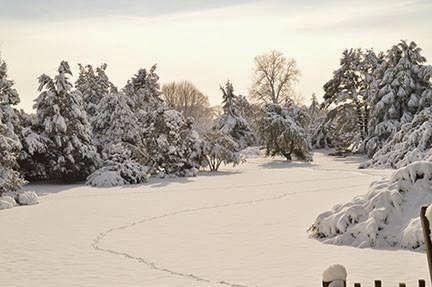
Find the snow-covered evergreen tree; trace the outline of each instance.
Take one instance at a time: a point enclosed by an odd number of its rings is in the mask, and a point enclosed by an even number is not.
[[[313,94],[311,100],[311,104],[308,108],[307,111],[309,118],[309,123],[307,127],[307,132],[311,139],[311,143],[313,148],[328,148],[330,143],[328,142],[330,141],[327,134],[327,131],[324,125],[326,118],[326,110],[323,110],[318,102],[315,94]]]
[[[19,103],[19,97],[17,92],[13,87],[13,81],[9,80],[7,74],[7,66],[5,62],[0,59],[0,195],[5,192],[17,190],[25,183],[18,171],[17,157],[18,157],[21,146],[18,136],[15,133],[15,129],[13,123],[13,119],[15,115],[15,110],[12,106]]]
[[[367,152],[371,158],[385,143],[389,139],[400,130],[401,126],[413,120],[414,116],[424,104],[422,100],[424,95],[426,102],[427,94],[423,94],[430,89],[431,68],[425,65],[426,60],[421,54],[421,50],[416,43],[402,41],[398,44],[393,46],[387,53],[385,60],[377,70],[375,74],[375,84],[368,101],[372,107],[371,114],[371,120],[369,124],[369,136],[367,140]]]
[[[192,129],[192,121],[184,118],[181,113],[171,109],[167,106],[161,98],[161,94],[159,82],[159,77],[156,72],[156,66],[153,66],[149,71],[142,69],[129,81],[124,89],[125,94],[131,101],[131,110],[135,114],[138,123],[136,128],[141,136],[143,142],[143,146],[139,155],[138,162],[148,167],[151,174],[160,176],[169,175],[186,176],[195,175],[200,165],[200,160],[202,152],[200,140],[198,134]]]
[[[103,162],[102,167],[97,170],[87,178],[87,184],[94,186],[113,186],[142,183],[147,181],[149,174],[149,168],[141,163],[142,158],[147,156],[139,123],[135,113],[131,109],[131,99],[122,92],[113,92],[103,97],[96,108],[98,112],[93,119],[93,128],[95,143],[102,155]]]
[[[131,99],[122,92],[111,92],[111,93],[103,97],[95,109],[99,112],[97,114],[93,119],[93,128],[94,140],[99,150],[103,153],[110,148],[111,145],[122,143],[128,146],[132,150],[138,150],[143,148],[143,142],[141,136],[139,123],[135,113],[131,109]]]
[[[135,111],[142,110],[146,111],[150,111],[154,110],[158,108],[163,104],[163,100],[161,98],[161,94],[159,81],[159,77],[156,72],[156,65],[153,65],[149,71],[145,69],[140,69],[136,75],[132,79],[128,81],[124,89],[125,93],[131,100],[132,105],[132,110]]]
[[[403,125],[399,131],[379,150],[375,154],[368,162],[364,163],[361,167],[367,167],[400,168],[408,165],[416,161],[432,159],[432,108],[429,107],[424,109],[419,113],[415,115],[412,121]]]
[[[249,124],[243,117],[240,110],[238,106],[239,97],[234,94],[234,89],[232,84],[228,81],[225,85],[225,87],[220,87],[223,94],[223,113],[216,121],[215,129],[222,131],[224,133],[228,134],[238,143],[240,148],[242,149],[248,146],[254,145],[256,142],[256,137]]]
[[[109,79],[106,73],[107,64],[103,64],[95,69],[90,65],[82,66],[84,65],[79,64],[80,71],[78,79],[75,84],[76,89],[80,91],[82,95],[86,108],[89,119],[96,115],[96,108],[99,103],[103,97],[107,95],[112,91],[116,91],[116,89]]]
[[[334,121],[339,118],[337,114],[331,113],[328,115],[333,115],[333,119],[327,119],[327,122],[332,122],[332,124],[337,126],[338,122],[345,125],[349,124],[353,129],[350,137],[344,137],[348,141],[340,144],[345,147],[354,146],[359,147],[359,143],[364,141],[368,134],[370,107],[368,99],[370,87],[372,83],[370,75],[382,61],[382,54],[377,54],[371,50],[364,52],[359,49],[344,50],[340,63],[340,68],[335,71],[332,79],[324,85],[324,101],[323,106],[330,111],[334,110],[338,113],[343,112],[345,116],[342,121]]]
[[[68,75],[72,75],[68,62],[62,61],[58,69],[58,75],[53,79],[45,74],[39,77],[39,90],[41,93],[37,99],[34,106],[36,110],[38,122],[42,129],[42,136],[48,139],[47,159],[46,163],[49,171],[49,178],[61,179],[65,181],[77,181],[85,179],[95,168],[98,163],[98,155],[92,141],[91,127],[87,119],[87,114],[85,110],[84,103],[80,92],[76,90],[72,90],[72,84],[69,82]]]
[[[282,106],[274,104],[267,104],[264,108],[264,115],[259,121],[258,125],[261,137],[265,143],[266,149],[266,154],[271,156],[280,155],[284,156],[288,160],[292,160],[293,156],[299,160],[310,161],[312,160],[311,146],[305,128],[307,122],[305,113],[293,105],[291,106]]]
[[[144,141],[147,154],[147,158],[143,161],[151,167],[151,172],[162,176],[167,174],[171,175],[186,176],[195,175],[200,165],[201,147],[199,136],[192,128],[192,119],[186,121],[181,113],[174,110],[167,109],[166,107],[161,107],[153,112],[148,112],[142,121],[147,124],[145,132],[146,137]]]

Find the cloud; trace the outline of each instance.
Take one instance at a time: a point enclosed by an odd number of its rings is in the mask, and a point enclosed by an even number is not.
[[[209,0],[166,0],[162,1],[146,0],[76,0],[72,1],[66,0],[3,0],[1,5],[0,14],[0,18],[4,19],[35,20],[33,19],[45,20],[73,19],[87,17],[100,17],[114,15],[129,15],[149,17],[180,12],[205,10],[230,6],[252,2],[251,0],[221,0],[217,1]]]

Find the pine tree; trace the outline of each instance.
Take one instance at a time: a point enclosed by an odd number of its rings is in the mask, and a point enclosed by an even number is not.
[[[239,97],[234,94],[234,89],[232,84],[228,81],[225,85],[225,87],[220,87],[223,94],[223,114],[218,118],[216,122],[215,129],[222,131],[224,133],[228,134],[239,144],[239,148],[243,149],[248,146],[254,145],[256,142],[256,137],[249,124],[242,116],[241,111],[238,106]]]
[[[153,174],[158,174],[162,176],[167,174],[172,175],[184,176],[189,175],[195,175],[200,165],[201,148],[200,139],[198,135],[192,128],[193,119],[185,120],[181,113],[165,108],[160,108],[156,111],[147,113],[142,122],[147,123],[145,132],[146,136],[145,141],[145,146],[147,153],[147,157],[144,161],[150,167]]]
[[[98,113],[93,119],[93,129],[95,142],[102,155],[103,162],[102,167],[97,170],[87,178],[87,184],[94,186],[116,186],[128,184],[136,184],[146,182],[149,176],[149,170],[142,158],[147,158],[147,154],[142,137],[142,133],[136,115],[131,109],[131,99],[122,92],[112,92],[102,98],[96,109]]]
[[[160,86],[159,81],[159,77],[156,73],[156,65],[153,65],[149,71],[145,69],[140,69],[136,75],[130,80],[129,80],[124,89],[126,95],[130,97],[133,111],[143,110],[146,111],[151,111],[160,107],[163,103],[161,96]]]
[[[131,150],[136,151],[142,149],[143,143],[137,118],[135,114],[131,109],[131,100],[123,92],[111,92],[111,93],[102,98],[97,107],[98,114],[93,119],[93,131],[95,143],[100,151],[104,154],[104,151],[109,149],[111,145],[122,143],[123,145],[128,146]]]
[[[0,196],[5,192],[14,191],[18,190],[25,182],[21,177],[18,168],[17,158],[21,147],[18,136],[15,133],[15,129],[13,123],[13,119],[15,115],[15,111],[12,106],[19,103],[19,96],[17,92],[13,87],[13,81],[9,80],[7,74],[7,66],[5,62],[0,59]]]
[[[140,69],[136,75],[129,81],[123,91],[131,101],[131,109],[137,119],[137,129],[143,140],[143,146],[140,151],[138,162],[148,167],[151,174],[160,176],[169,175],[186,176],[195,175],[200,165],[201,147],[199,136],[192,128],[192,120],[186,119],[178,112],[169,108],[161,98],[161,94],[159,82],[159,77],[156,73],[156,64],[148,72],[144,69]]]
[[[91,65],[84,66],[79,63],[80,73],[75,85],[76,89],[81,92],[86,108],[87,113],[89,118],[90,119],[96,115],[96,108],[99,103],[104,96],[108,95],[111,91],[115,91],[116,89],[109,79],[106,73],[107,64],[103,64],[99,67],[96,67],[96,73]]]
[[[300,160],[307,161],[312,161],[312,157],[311,148],[308,136],[305,129],[307,122],[305,113],[295,106],[282,106],[274,104],[267,104],[264,108],[264,115],[259,121],[258,127],[262,138],[265,143],[266,149],[266,154],[271,156],[282,155],[288,160],[292,160],[293,156]]]
[[[409,43],[402,41],[398,44],[393,46],[387,53],[385,60],[377,70],[375,77],[375,88],[373,89],[369,100],[372,107],[371,116],[371,120],[369,124],[369,136],[367,142],[367,150],[370,157],[384,145],[386,141],[392,137],[400,129],[401,125],[411,122],[421,106],[422,96],[430,88],[430,79],[431,71],[429,67],[425,65],[426,60],[421,54],[421,50],[414,41]]]
[[[411,122],[404,124],[401,128],[389,141],[385,143],[383,147],[375,153],[372,159],[360,166],[363,168],[367,167],[394,168],[398,169],[417,161],[428,160],[432,160],[432,108],[429,107],[416,114]]]
[[[370,87],[372,83],[370,76],[382,60],[382,54],[377,54],[371,50],[364,52],[360,49],[344,50],[340,63],[340,68],[335,71],[333,78],[324,85],[324,101],[323,106],[337,111],[342,111],[347,115],[351,115],[349,118],[345,117],[344,121],[348,120],[353,128],[352,137],[346,137],[347,142],[341,144],[347,147],[365,140],[368,134],[370,107],[368,99]],[[332,119],[327,120],[332,122]],[[332,123],[337,125],[337,122]]]
[[[39,77],[39,90],[41,93],[37,99],[35,105],[38,121],[43,129],[42,135],[49,140],[48,147],[48,155],[49,177],[59,179],[66,181],[75,181],[84,180],[95,168],[98,163],[98,155],[92,141],[91,127],[87,119],[87,114],[85,110],[84,103],[80,92],[76,90],[72,90],[72,85],[68,79],[68,75],[72,75],[68,62],[62,61],[58,69],[58,75],[53,79],[45,74]]]

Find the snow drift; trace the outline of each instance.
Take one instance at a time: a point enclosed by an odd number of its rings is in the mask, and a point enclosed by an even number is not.
[[[382,179],[371,184],[369,192],[365,195],[354,198],[351,202],[336,206],[331,210],[320,214],[309,230],[311,236],[317,238],[325,243],[341,245],[348,245],[362,248],[369,247],[387,249],[398,249],[423,250],[423,238],[421,224],[419,216],[421,206],[432,204],[432,162],[418,161],[398,170],[388,179]]]
[[[38,203],[38,195],[33,191],[26,191],[22,192],[12,192],[6,193],[1,196],[0,197],[0,210],[12,208],[19,205],[33,205]]]
[[[11,208],[17,205],[17,204],[13,197],[9,196],[1,196],[0,199],[0,210],[5,209]]]
[[[23,205],[33,205],[38,203],[38,198],[37,194],[33,191],[25,191],[21,193],[18,193],[16,197],[17,201],[18,204]]]

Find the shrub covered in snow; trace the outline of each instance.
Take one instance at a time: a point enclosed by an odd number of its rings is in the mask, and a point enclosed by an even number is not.
[[[280,155],[284,156],[287,160],[291,160],[294,155],[298,160],[311,161],[312,159],[311,146],[304,127],[306,123],[303,118],[303,114],[296,106],[284,107],[274,104],[267,104],[264,109],[264,116],[259,120],[258,125],[261,137],[265,143],[266,150],[266,154],[271,156]]]
[[[421,206],[432,204],[432,162],[416,162],[396,171],[390,179],[382,179],[371,184],[369,192],[365,195],[354,198],[351,202],[335,206],[332,210],[320,214],[309,230],[312,236],[326,243],[359,247],[392,248],[400,248],[416,250],[421,249],[424,244],[419,216]]]
[[[204,163],[208,166],[211,171],[217,171],[222,163],[226,165],[231,164],[236,165],[242,162],[243,158],[238,150],[239,150],[239,145],[230,135],[225,133],[220,130],[214,129],[206,134],[204,137]]]
[[[8,209],[13,207],[17,205],[17,204],[14,198],[10,196],[0,196],[0,210],[4,209]]]
[[[17,194],[16,198],[17,203],[21,205],[33,205],[38,203],[38,195],[33,191],[25,191]]]
[[[103,187],[119,186],[123,185],[132,184],[137,184],[147,182],[148,178],[147,168],[131,160],[127,160],[121,163],[113,163],[105,166],[97,170],[93,173],[87,178],[87,184],[92,186]]]
[[[117,186],[131,184],[137,184],[147,182],[149,176],[148,171],[148,167],[141,165],[131,158],[131,151],[122,144],[114,144],[109,147],[103,166],[91,174],[87,179],[87,185],[102,187]]]

